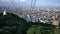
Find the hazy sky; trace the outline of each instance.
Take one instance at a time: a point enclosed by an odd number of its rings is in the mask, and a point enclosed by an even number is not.
[[[31,5],[31,1],[33,0],[0,0],[0,6],[28,6],[29,7]],[[53,8],[51,7],[56,8],[60,8],[60,0],[37,0],[36,3],[35,7],[48,7]]]

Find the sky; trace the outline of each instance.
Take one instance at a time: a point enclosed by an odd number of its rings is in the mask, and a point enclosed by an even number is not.
[[[0,6],[25,6],[25,7],[30,7],[31,6],[31,2],[32,0],[0,0]],[[44,7],[45,8],[47,7],[47,8],[60,8],[60,0],[36,0],[36,4],[35,4],[35,7]],[[34,1],[34,0],[33,0]]]

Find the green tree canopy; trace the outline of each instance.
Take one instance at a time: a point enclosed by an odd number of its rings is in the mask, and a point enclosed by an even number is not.
[[[25,32],[28,28],[30,25],[30,23],[26,23],[28,22],[22,18],[18,17],[18,16],[11,13],[9,13],[6,15],[2,15],[2,13],[0,13],[0,33],[7,34],[13,34],[11,33],[16,34],[25,34]]]

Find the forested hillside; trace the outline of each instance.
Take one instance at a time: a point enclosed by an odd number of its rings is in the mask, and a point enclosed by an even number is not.
[[[6,15],[2,15],[2,12],[0,15],[0,33],[3,34],[26,34],[26,30],[32,25],[30,24],[29,26],[29,23],[25,22],[27,21],[22,18],[18,17],[18,16],[11,13],[9,13]]]

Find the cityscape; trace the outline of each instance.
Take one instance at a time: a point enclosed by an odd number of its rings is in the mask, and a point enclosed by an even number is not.
[[[60,0],[0,0],[0,34],[60,34]]]
[[[59,9],[55,9],[43,8],[34,8],[34,9],[23,7],[12,7],[14,8],[10,7],[7,7],[3,8],[5,7],[0,7],[1,10],[0,11],[3,12],[5,11],[6,12],[15,14],[22,18],[23,18],[28,21],[36,22],[40,21],[44,21],[44,23],[51,23],[55,20],[60,21],[60,10]]]

